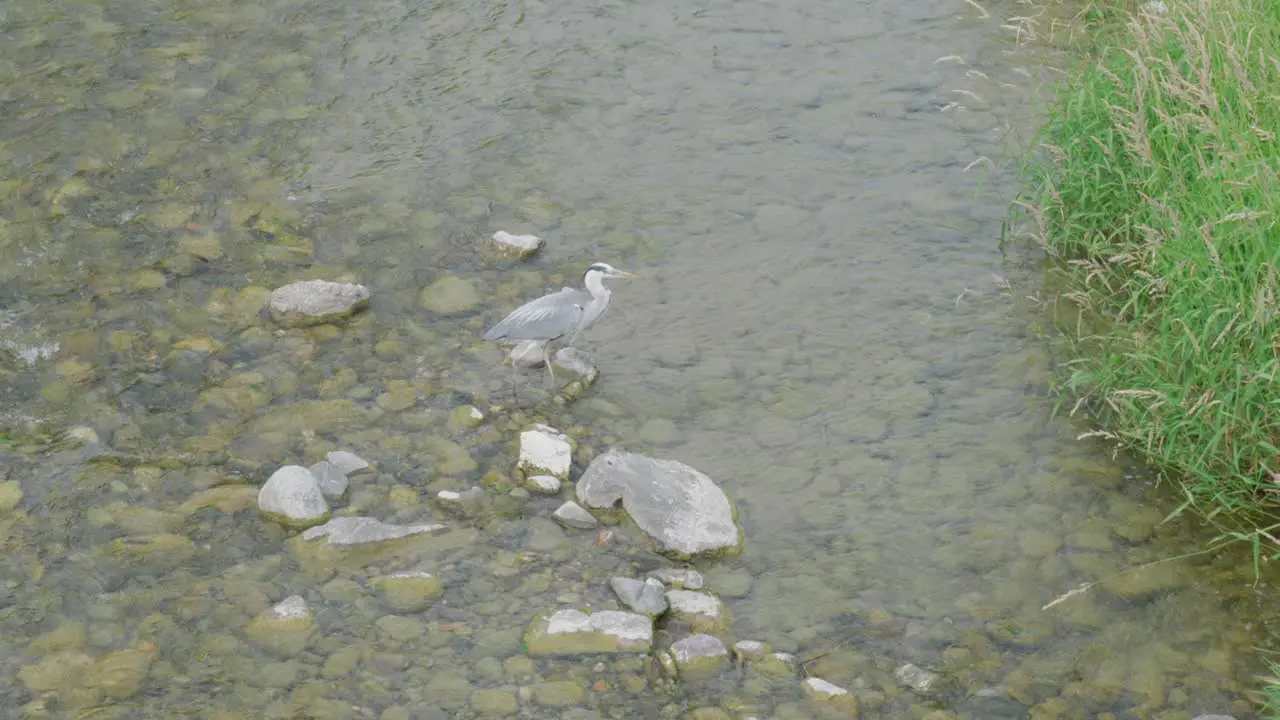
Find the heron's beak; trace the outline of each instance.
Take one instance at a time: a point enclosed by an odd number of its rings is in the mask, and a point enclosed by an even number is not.
[[[615,270],[611,277],[630,279],[638,278],[639,276],[635,274],[628,272],[617,270]]]

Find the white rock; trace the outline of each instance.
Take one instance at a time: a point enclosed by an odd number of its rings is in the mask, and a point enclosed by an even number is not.
[[[447,526],[438,524],[396,525],[385,523],[370,517],[343,517],[332,518],[323,525],[311,528],[303,533],[301,537],[307,542],[327,538],[328,545],[356,545],[387,541],[420,534],[438,534],[448,531]]]
[[[526,484],[528,488],[533,491],[545,494],[557,494],[561,491],[562,485],[560,479],[549,475],[535,475],[527,478]]]
[[[708,593],[683,590],[670,590],[666,594],[671,616],[676,619],[690,624],[695,632],[721,632],[728,626],[727,614],[721,601],[716,597]]]
[[[345,475],[351,475],[365,469],[369,468],[369,463],[357,455],[348,451],[342,450],[327,452],[326,457],[327,461]]]
[[[293,464],[278,469],[260,489],[258,500],[259,510],[273,520],[296,527],[307,527],[324,522],[329,516],[329,508],[315,478],[308,469]]]
[[[683,681],[699,679],[719,672],[729,659],[729,652],[721,640],[711,635],[699,633],[682,639],[673,643],[669,651],[669,655],[678,671],[679,678]]]
[[[284,619],[309,616],[311,613],[304,599],[298,595],[292,595],[273,606],[271,614],[275,617],[280,619]]]
[[[652,616],[660,615],[668,609],[668,603],[664,595],[663,586],[660,582],[651,578],[644,581],[623,577],[613,577],[610,582],[611,586],[621,603],[633,611]]]
[[[516,235],[503,231],[497,231],[488,240],[489,247],[499,254],[509,257],[522,258],[527,257],[537,252],[545,244],[542,239],[533,235]]]
[[[532,429],[521,432],[518,467],[526,476],[535,475],[550,475],[565,481],[568,477],[571,464],[572,447],[566,435],[555,429],[545,425],[537,424]]]
[[[517,344],[508,354],[508,360],[514,367],[523,369],[541,367],[546,363],[545,344],[532,340],[525,340]]]
[[[582,529],[595,529],[599,524],[595,517],[576,503],[567,500],[552,515],[553,519],[567,527]]]
[[[318,486],[325,497],[331,499],[340,499],[346,492],[349,486],[347,476],[327,460],[313,464],[308,469],[316,480]]]
[[[840,687],[820,678],[815,677],[811,677],[804,680],[804,685],[807,692],[811,694],[821,695],[827,697],[835,697],[849,694],[847,689]]]
[[[312,280],[292,283],[272,291],[269,304],[271,318],[284,327],[297,327],[325,323],[348,316],[367,305],[370,297],[370,291],[362,285],[339,283],[322,280]]]
[[[576,348],[570,347],[557,349],[554,359],[554,369],[563,373],[567,372],[578,376],[578,380],[584,389],[591,386],[597,379],[599,375],[598,368],[586,353]]]
[[[684,558],[705,553],[721,553],[735,551],[741,546],[741,533],[736,524],[734,511],[723,491],[707,476],[693,468],[675,461],[653,459],[639,454],[612,450],[596,458],[578,481],[576,491],[579,500],[588,508],[613,508],[619,501],[638,527],[654,540],[660,552]]]
[[[1168,5],[1162,0],[1149,0],[1140,7],[1143,13],[1154,15],[1165,15],[1168,11]]]

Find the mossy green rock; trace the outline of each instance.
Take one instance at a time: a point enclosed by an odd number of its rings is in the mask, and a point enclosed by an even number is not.
[[[415,612],[426,608],[433,600],[442,594],[442,586],[440,580],[431,574],[423,572],[405,572],[375,578],[372,584],[381,592],[384,599],[391,608],[404,612]]]
[[[122,650],[110,653],[98,660],[89,671],[88,684],[102,691],[107,697],[120,699],[133,696],[140,691],[147,677],[155,657],[155,647],[149,644],[139,648]]]
[[[279,406],[271,409],[250,427],[247,434],[251,436],[272,433],[280,433],[290,436],[297,436],[308,430],[318,433],[330,433],[350,426],[367,424],[370,420],[368,412],[355,406],[350,400],[342,399],[308,401]]]
[[[515,694],[510,691],[501,689],[483,689],[472,692],[470,703],[473,710],[482,717],[504,717],[516,714],[519,708]]]
[[[5,482],[0,482],[0,511],[5,511],[10,510],[17,506],[24,494],[18,481],[7,481]]]
[[[450,430],[455,432],[475,427],[484,422],[484,416],[480,410],[471,405],[461,405],[453,409],[448,416],[447,425]]]
[[[462,676],[449,670],[433,671],[423,690],[425,697],[431,698],[432,702],[440,708],[446,710],[456,710],[461,708],[469,702],[473,690],[471,684]]]
[[[194,543],[187,537],[171,533],[157,533],[159,534],[118,538],[110,543],[109,551],[112,556],[125,560],[133,564],[158,565],[168,566],[182,563],[195,553]]]
[[[275,606],[264,611],[252,620],[245,628],[246,634],[250,639],[279,654],[289,656],[298,654],[310,644],[315,628],[313,616],[300,596],[291,596]]]
[[[23,666],[18,672],[18,679],[33,693],[42,693],[68,689],[78,684],[86,672],[93,664],[93,659],[84,653],[77,651],[60,651],[48,655],[36,662]]]
[[[419,300],[420,306],[429,311],[443,315],[459,314],[473,309],[480,301],[479,294],[471,282],[455,276],[444,276],[422,290]]]
[[[468,450],[458,444],[443,438],[429,437],[424,440],[424,447],[435,461],[433,468],[439,475],[455,475],[470,472],[478,467]]]
[[[822,718],[858,718],[858,706],[857,697],[847,689],[835,685],[820,678],[812,677],[806,679],[802,685],[804,693],[808,699],[813,710]]]
[[[551,681],[537,684],[533,686],[533,694],[535,703],[542,706],[551,707],[567,707],[581,704],[585,698],[585,688],[575,681]]]

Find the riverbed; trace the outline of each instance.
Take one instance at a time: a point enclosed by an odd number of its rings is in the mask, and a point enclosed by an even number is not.
[[[1199,555],[1215,532],[1187,518],[1164,522],[1179,497],[1054,407],[1052,335],[1038,301],[1042,272],[1034,247],[1000,241],[1020,145],[1034,130],[1037,95],[1061,57],[1012,31],[1023,5],[936,0],[815,2],[439,2],[15,0],[0,10],[0,690],[4,717],[425,718],[515,714],[534,718],[815,717],[797,678],[818,676],[856,693],[865,717],[1250,717],[1265,588],[1243,547]],[[528,660],[520,633],[536,612],[558,607],[613,607],[608,578],[672,566],[624,524],[609,538],[562,528],[547,519],[563,498],[513,495],[516,437],[535,421],[570,432],[580,448],[575,471],[610,446],[685,462],[714,478],[736,505],[746,544],[741,555],[695,563],[730,612],[733,638],[761,640],[803,664],[783,683],[727,671],[702,683],[669,684],[646,658]],[[313,463],[335,448],[356,451],[374,470],[353,478],[348,507],[391,522],[450,522],[453,538],[425,556],[319,570],[297,562],[285,530],[260,520],[250,492],[281,465]],[[557,403],[538,370],[522,374],[517,398],[500,348],[482,342],[483,331],[524,300],[573,283],[597,260],[640,275],[613,285],[613,307],[582,341],[602,378],[577,402]],[[373,292],[369,308],[342,323],[282,331],[262,311],[267,290],[311,277],[362,283]],[[245,634],[252,619],[293,594],[312,608],[317,631],[305,646],[282,654]],[[369,579],[408,568],[439,576],[444,593],[424,611],[400,614],[384,605]],[[496,260],[479,249],[496,230],[541,235],[547,246],[526,262]],[[482,517],[450,517],[434,496],[481,485],[494,502]],[[894,671],[908,662],[939,676],[928,694],[902,686]],[[475,428],[450,426],[449,413],[469,403],[486,418]],[[422,295],[449,277],[447,303]]]

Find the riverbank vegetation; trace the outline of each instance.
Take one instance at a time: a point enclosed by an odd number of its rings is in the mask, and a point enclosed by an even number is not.
[[[1183,510],[1198,510],[1230,536],[1251,540],[1257,561],[1280,551],[1280,385],[1280,27],[1280,6],[1272,0],[1165,0],[1140,7],[1094,4],[1083,17],[1095,27],[1086,61],[1059,84],[1028,169],[1030,190],[1017,207],[1066,280],[1055,302],[1073,351],[1064,378],[1066,408],[1089,412],[1099,423],[1098,433],[1145,457],[1182,488]],[[1271,708],[1280,711],[1280,691]]]

